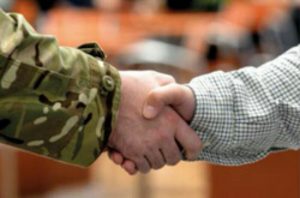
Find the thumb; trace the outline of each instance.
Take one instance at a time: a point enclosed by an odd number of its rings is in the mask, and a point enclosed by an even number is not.
[[[147,119],[152,119],[159,115],[161,111],[162,111],[164,107],[169,105],[176,106],[180,105],[183,101],[184,90],[183,90],[181,85],[173,83],[165,86],[159,87],[152,90],[149,94],[145,102],[143,109],[143,116]]]

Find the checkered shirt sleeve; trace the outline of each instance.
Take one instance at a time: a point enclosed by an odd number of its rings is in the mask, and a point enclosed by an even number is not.
[[[263,158],[272,152],[280,150],[291,149],[298,149],[300,145],[300,46],[293,48],[276,59],[257,68],[251,67],[246,67],[242,69],[227,73],[220,71],[198,77],[192,80],[189,85],[195,93],[197,104],[191,126],[197,133],[201,139],[204,146],[203,150],[199,157],[199,160],[205,160],[214,163],[225,165],[240,165],[254,162]]]

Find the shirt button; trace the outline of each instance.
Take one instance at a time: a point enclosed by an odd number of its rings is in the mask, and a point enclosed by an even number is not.
[[[102,84],[104,89],[109,92],[113,91],[115,87],[115,84],[113,78],[107,75],[106,75],[104,76],[103,76],[102,80]]]

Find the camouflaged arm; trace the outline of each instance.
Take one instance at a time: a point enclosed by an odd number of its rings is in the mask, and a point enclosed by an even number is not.
[[[120,88],[120,79],[118,71],[102,60],[104,56],[102,51],[95,45],[85,45],[80,47],[81,50],[64,47],[59,47],[54,37],[37,34],[21,15],[15,14],[7,14],[0,10],[0,142],[61,161],[87,167],[98,157],[103,150],[110,132],[114,124],[119,104]]]

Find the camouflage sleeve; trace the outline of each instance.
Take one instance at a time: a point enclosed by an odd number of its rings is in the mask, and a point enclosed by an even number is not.
[[[21,15],[4,13],[0,8],[0,142],[31,152],[65,162],[82,166],[88,166],[98,157],[104,148],[111,130],[114,125],[119,104],[120,90],[120,79],[118,71],[104,61],[104,55],[100,48],[95,44],[84,45],[77,49],[59,46],[54,37],[37,34]]]

